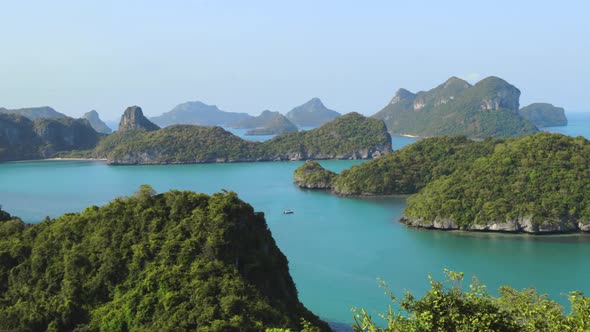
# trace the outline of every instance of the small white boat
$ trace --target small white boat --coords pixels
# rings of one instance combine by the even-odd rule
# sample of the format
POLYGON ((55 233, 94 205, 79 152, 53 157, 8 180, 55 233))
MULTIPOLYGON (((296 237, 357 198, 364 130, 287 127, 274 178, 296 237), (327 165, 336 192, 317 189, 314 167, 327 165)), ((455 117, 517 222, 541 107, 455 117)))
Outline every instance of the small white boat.
POLYGON ((292 214, 295 212, 292 210, 286 209, 288 210, 284 210, 283 213, 284 214, 292 214))

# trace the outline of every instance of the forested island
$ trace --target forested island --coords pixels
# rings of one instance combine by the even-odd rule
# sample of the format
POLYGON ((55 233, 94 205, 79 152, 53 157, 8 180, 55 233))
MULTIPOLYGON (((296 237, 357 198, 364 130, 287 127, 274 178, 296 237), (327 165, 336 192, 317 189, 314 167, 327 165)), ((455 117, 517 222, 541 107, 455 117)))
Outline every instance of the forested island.
POLYGON ((534 104, 519 111, 520 90, 499 77, 490 76, 472 85, 466 81, 453 76, 442 84, 430 90, 413 93, 404 89, 399 89, 389 103, 380 111, 376 113, 373 117, 384 120, 390 133, 398 135, 408 135, 426 137, 445 135, 465 135, 471 138, 502 137, 511 137, 537 133, 537 126, 547 126, 547 124, 562 123, 565 118, 562 110, 546 106, 550 104, 534 104))
POLYGON ((137 331, 203 330, 210 331, 263 331, 267 328, 283 328, 302 329, 302 323, 317 326, 312 331, 328 331, 329 327, 304 307, 298 299, 296 288, 290 275, 286 258, 275 244, 262 213, 256 213, 250 205, 242 201, 232 192, 222 192, 210 196, 186 191, 172 191, 157 195, 149 186, 143 185, 133 197, 119 198, 102 207, 92 206, 79 213, 71 213, 30 226, 0 209, 0 329, 8 331, 137 331))
POLYGON ((473 141, 463 137, 437 137, 423 140, 382 158, 364 163, 335 174, 325 170, 318 163, 308 162, 293 172, 296 183, 302 188, 328 189, 339 195, 383 195, 410 194, 403 222, 410 226, 433 229, 538 233, 590 232, 590 198, 587 194, 590 187, 588 168, 590 164, 590 142, 582 137, 574 138, 558 134, 539 133, 517 139, 490 139, 482 141, 473 141))
POLYGON ((67 117, 43 118, 30 119, 22 115, 0 113, 0 161, 5 161, 35 159, 50 158, 63 151, 80 150, 89 150, 94 148, 103 135, 96 132, 86 119, 75 119, 67 117))
POLYGON ((131 164, 169 164, 261 161, 275 161, 313 159, 366 159, 388 154, 391 150, 391 138, 382 121, 365 117, 357 113, 349 113, 330 122, 319 128, 307 131, 284 133, 264 142, 246 141, 219 127, 211 127, 187 125, 175 125, 160 129, 144 121, 150 121, 134 113, 134 121, 128 121, 123 117, 122 123, 143 123, 132 128, 125 127, 101 140, 92 153, 92 157, 108 159, 108 163, 116 165, 131 164))

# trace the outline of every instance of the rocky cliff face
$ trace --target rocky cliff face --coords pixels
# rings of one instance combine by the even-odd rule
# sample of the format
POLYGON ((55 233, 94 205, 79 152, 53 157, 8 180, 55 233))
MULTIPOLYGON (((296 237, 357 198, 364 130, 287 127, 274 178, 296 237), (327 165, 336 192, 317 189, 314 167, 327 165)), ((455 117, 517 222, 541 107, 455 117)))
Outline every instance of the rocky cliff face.
POLYGON ((119 131, 133 130, 140 129, 148 131, 152 131, 160 129, 159 127, 146 118, 143 114, 142 109, 138 106, 132 106, 127 108, 121 118, 119 126, 119 131))
POLYGON ((91 110, 93 111, 88 112, 83 115, 83 118, 89 121, 90 124, 97 132, 107 134, 111 133, 112 131, 100 118, 98 112, 94 110, 91 110))
POLYGON ((408 226, 418 228, 444 230, 459 230, 472 231, 493 232, 516 233, 543 234, 583 232, 590 232, 590 223, 582 222, 576 222, 564 220, 557 222, 546 222, 538 224, 533 222, 531 218, 519 218, 506 221, 500 221, 495 223, 483 224, 474 224, 467 227, 462 227, 449 218, 438 218, 434 220, 414 219, 403 218, 399 221, 408 226))

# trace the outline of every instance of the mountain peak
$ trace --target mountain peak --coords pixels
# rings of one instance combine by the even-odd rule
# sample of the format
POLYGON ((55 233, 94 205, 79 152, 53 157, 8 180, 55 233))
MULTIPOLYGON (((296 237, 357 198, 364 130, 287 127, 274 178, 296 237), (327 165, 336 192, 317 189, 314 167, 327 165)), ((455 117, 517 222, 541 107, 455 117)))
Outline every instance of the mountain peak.
POLYGON ((471 86, 471 84, 466 81, 455 76, 452 76, 444 82, 444 87, 448 87, 456 85, 461 86, 464 88, 472 87, 471 86))
POLYGON ((296 125, 300 127, 318 127, 325 123, 330 121, 342 115, 341 114, 326 107, 319 98, 315 97, 304 104, 296 107, 286 114, 287 118, 296 125))
POLYGON ((143 114, 141 107, 137 106, 129 106, 125 111, 121 118, 119 126, 119 131, 139 129, 143 129, 149 131, 157 130, 161 128, 159 127, 147 119, 143 114))
POLYGON ((394 104, 398 103, 402 101, 411 101, 415 99, 416 95, 408 90, 404 89, 405 88, 401 88, 396 91, 396 92, 394 96, 390 102, 390 104, 394 104))
POLYGON ((108 134, 112 132, 111 128, 110 128, 101 120, 97 111, 96 110, 92 110, 84 114, 82 118, 87 120, 94 130, 100 133, 103 133, 108 134))

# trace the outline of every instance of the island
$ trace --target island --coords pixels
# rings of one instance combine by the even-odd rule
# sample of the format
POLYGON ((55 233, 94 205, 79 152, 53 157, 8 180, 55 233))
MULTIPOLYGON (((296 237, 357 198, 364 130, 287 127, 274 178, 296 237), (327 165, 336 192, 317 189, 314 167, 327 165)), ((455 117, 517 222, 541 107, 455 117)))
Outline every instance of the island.
POLYGON ((341 114, 335 111, 328 109, 319 98, 316 97, 301 105, 294 108, 286 114, 286 117, 293 123, 299 127, 315 128, 320 126, 341 116, 341 114))
POLYGON ((530 121, 540 128, 545 127, 566 126, 568 122, 566 117, 564 108, 555 106, 551 104, 547 103, 534 103, 520 109, 519 114, 524 118, 530 121))
POLYGON ((153 117, 149 120, 161 127, 163 127, 180 124, 202 125, 211 126, 230 126, 244 119, 252 117, 248 113, 229 112, 221 110, 215 105, 209 105, 199 101, 189 101, 176 106, 171 110, 159 116, 153 117))
POLYGON ((185 125, 175 125, 160 129, 141 114, 141 108, 133 107, 124 113, 119 130, 101 140, 91 155, 96 158, 105 158, 112 165, 161 164, 209 163, 230 162, 306 160, 306 159, 367 159, 386 155, 391 152, 391 138, 387 131, 383 121, 365 117, 357 113, 350 113, 313 130, 298 132, 287 132, 264 142, 253 142, 241 139, 220 127, 185 125))
POLYGON ((410 195, 402 222, 409 226, 432 229, 478 231, 520 232, 536 234, 575 232, 590 232, 590 205, 588 167, 590 163, 590 142, 582 137, 573 138, 559 134, 539 133, 519 138, 472 141, 463 136, 428 138, 381 158, 360 164, 336 174, 325 170, 317 163, 307 162, 293 172, 296 185, 302 188, 329 190, 339 195, 410 195))
POLYGON ((244 119, 231 126, 232 128, 243 129, 252 129, 246 132, 246 135, 275 135, 287 132, 297 131, 298 127, 291 122, 283 115, 278 112, 273 112, 265 109, 259 116, 244 119))
POLYGON ((69 213, 55 219, 48 218, 37 224, 27 224, 0 209, 0 293, 2 297, 0 308, 0 329, 10 331, 139 331, 203 330, 212 331, 262 331, 275 328, 314 331, 330 331, 329 326, 312 313, 299 301, 296 287, 289 272, 287 259, 277 246, 269 230, 263 213, 257 212, 231 191, 208 195, 176 190, 158 194, 149 186, 143 185, 132 197, 118 198, 102 207, 92 206, 79 213, 69 213))
POLYGON ((93 149, 103 136, 94 130, 86 119, 75 119, 67 117, 47 118, 38 118, 33 121, 23 115, 0 113, 0 161, 28 160, 33 159, 51 158, 61 152, 74 150, 81 151, 93 149))
POLYGON ((465 135, 471 138, 504 137, 520 136, 538 132, 538 128, 531 122, 519 115, 519 106, 520 90, 502 79, 492 76, 479 81, 474 85, 456 77, 451 77, 447 81, 431 90, 414 93, 400 88, 390 102, 372 117, 384 120, 390 133, 397 135, 406 135, 424 137, 447 135, 465 135))

